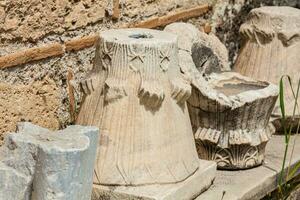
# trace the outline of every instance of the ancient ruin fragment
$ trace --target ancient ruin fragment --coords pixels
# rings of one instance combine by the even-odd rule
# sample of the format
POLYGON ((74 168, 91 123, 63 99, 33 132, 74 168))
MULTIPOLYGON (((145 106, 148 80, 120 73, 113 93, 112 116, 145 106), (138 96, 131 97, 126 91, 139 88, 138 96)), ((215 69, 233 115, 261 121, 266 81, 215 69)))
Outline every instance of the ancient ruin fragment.
POLYGON ((264 154, 265 146, 269 140, 274 131, 273 126, 269 125, 270 116, 278 95, 278 89, 276 86, 266 82, 259 82, 245 77, 233 72, 224 72, 219 74, 215 73, 210 75, 208 80, 194 79, 193 84, 192 95, 188 102, 189 111, 194 133, 195 133, 196 144, 199 157, 203 159, 212 160, 216 161, 219 169, 244 169, 260 165, 264 159, 264 154))
MULTIPOLYGON (((241 49, 236 62, 234 66, 234 70, 242 74, 259 80, 267 81, 278 84, 282 75, 288 75, 291 77, 294 90, 296 92, 300 76, 299 77, 300 67, 300 59, 299 55, 300 49, 300 10, 292 7, 277 7, 262 7, 251 10, 248 19, 240 28, 240 33, 243 37, 245 41, 241 49)), ((293 115, 293 110, 295 102, 294 97, 289 85, 286 80, 285 89, 285 108, 287 117, 293 115)), ((276 117, 280 117, 281 113, 278 101, 272 114, 276 117)), ((300 104, 300 98, 298 98, 298 104, 300 104)), ((299 119, 299 113, 295 113, 297 114, 299 119)))
POLYGON ((197 30, 193 25, 182 23, 173 23, 165 29, 178 34, 179 50, 186 52, 180 58, 180 66, 182 71, 190 77, 192 88, 192 94, 188 101, 188 107, 196 143, 198 154, 201 159, 214 160, 218 163, 218 168, 227 169, 240 169, 249 168, 261 164, 264 158, 264 152, 265 146, 274 131, 272 126, 267 125, 278 94, 277 87, 267 82, 258 82, 234 72, 224 72, 229 69, 226 48, 221 42, 208 35, 197 30), (221 52, 220 49, 226 49, 221 52))
POLYGON ((178 41, 179 54, 180 60, 179 58, 180 67, 183 72, 187 74, 188 72, 194 74, 191 70, 195 69, 194 64, 198 66, 198 70, 203 74, 209 74, 215 72, 229 71, 230 69, 228 61, 228 52, 226 48, 215 35, 202 32, 193 25, 188 23, 173 23, 168 25, 164 30, 175 34, 179 36, 178 41), (193 60, 191 58, 192 51, 192 47, 196 42, 199 46, 198 47, 198 51, 192 52, 197 55, 193 56, 198 59, 193 60))
POLYGON ((94 127, 71 126, 61 131, 53 132, 35 125, 28 123, 20 123, 18 126, 18 133, 7 134, 5 143, 0 150, 0 199, 11 200, 47 200, 51 199, 60 200, 77 200, 90 199, 92 188, 93 168, 95 161, 98 137, 98 129, 94 127))
POLYGON ((111 198, 118 199, 118 194, 134 198, 135 194, 143 199, 167 199, 174 194, 187 200, 202 192, 203 188, 211 185, 206 180, 212 180, 214 171, 214 163, 200 162, 197 155, 191 126, 186 105, 186 100, 191 94, 190 82, 182 76, 178 63, 177 42, 176 36, 170 33, 147 29, 121 29, 101 32, 96 52, 95 64, 90 76, 86 80, 82 81, 81 86, 85 95, 77 121, 80 125, 94 125, 99 127, 101 132, 98 155, 95 167, 95 187, 93 199, 100 199, 107 195, 111 198), (190 186, 190 181, 196 181, 201 182, 195 187, 190 186), (201 179, 205 171, 207 173, 205 181, 201 179), (165 188, 161 190, 161 184, 166 184, 165 188))

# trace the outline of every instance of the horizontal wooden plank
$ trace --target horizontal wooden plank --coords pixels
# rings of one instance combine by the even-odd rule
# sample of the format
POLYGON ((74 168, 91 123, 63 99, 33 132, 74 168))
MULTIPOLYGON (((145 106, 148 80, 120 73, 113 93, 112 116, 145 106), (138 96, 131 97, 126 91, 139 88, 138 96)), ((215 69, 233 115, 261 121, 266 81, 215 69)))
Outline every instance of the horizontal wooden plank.
POLYGON ((27 50, 23 50, 0 57, 0 68, 3 68, 10 67, 27 63, 31 61, 34 61, 50 57, 57 56, 64 54, 63 46, 61 44, 57 43, 52 43, 54 44, 49 44, 44 46, 26 49, 27 50))
POLYGON ((144 21, 139 23, 134 23, 136 24, 129 25, 129 27, 144 28, 155 28, 161 26, 162 26, 181 20, 190 19, 188 18, 196 17, 200 16, 207 12, 211 9, 209 5, 207 4, 203 5, 201 5, 194 8, 184 10, 180 11, 170 14, 160 17, 158 17, 144 21))
POLYGON ((89 35, 91 36, 81 37, 83 38, 74 39, 65 42, 65 47, 66 51, 77 51, 85 48, 92 47, 99 38, 99 36, 97 35, 89 35))

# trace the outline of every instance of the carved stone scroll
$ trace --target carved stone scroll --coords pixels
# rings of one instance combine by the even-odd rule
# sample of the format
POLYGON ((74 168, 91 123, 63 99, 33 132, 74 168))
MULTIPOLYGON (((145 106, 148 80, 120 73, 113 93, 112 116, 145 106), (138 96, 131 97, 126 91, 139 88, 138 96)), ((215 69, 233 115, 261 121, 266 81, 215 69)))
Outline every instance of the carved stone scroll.
POLYGON ((178 63, 177 39, 175 35, 160 31, 144 29, 121 29, 119 30, 111 30, 100 33, 100 39, 97 45, 96 55, 94 68, 87 81, 83 81, 85 95, 77 121, 78 124, 100 126, 100 141, 95 170, 95 176, 94 183, 102 185, 129 186, 137 186, 155 184, 177 183, 183 181, 192 176, 200 168, 185 100, 191 95, 191 85, 182 77, 178 63))
MULTIPOLYGON (((240 28, 240 33, 245 40, 236 62, 234 66, 234 70, 242 74, 259 80, 272 82, 277 85, 282 75, 289 75, 292 79, 293 88, 296 92, 300 77, 299 73, 300 69, 300 10, 292 7, 275 7, 263 7, 251 10, 248 19, 240 28)), ((285 107, 287 117, 292 116, 295 100, 287 80, 284 88, 285 92, 285 107)), ((281 113, 279 103, 278 101, 273 112, 274 117, 281 117, 281 113)), ((300 105, 300 98, 298 98, 298 105, 300 105)), ((299 114, 297 114, 299 120, 299 114)))

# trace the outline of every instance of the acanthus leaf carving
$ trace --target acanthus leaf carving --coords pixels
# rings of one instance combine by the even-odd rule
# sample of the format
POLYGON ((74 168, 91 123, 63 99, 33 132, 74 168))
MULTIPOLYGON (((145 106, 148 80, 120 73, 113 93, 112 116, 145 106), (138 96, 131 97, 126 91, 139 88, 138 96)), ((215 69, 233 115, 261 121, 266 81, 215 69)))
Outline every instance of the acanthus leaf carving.
POLYGON ((217 161, 218 168, 225 169, 244 169, 253 167, 258 165, 262 163, 264 150, 266 143, 263 143, 257 146, 245 145, 233 145, 228 148, 223 148, 213 145, 207 141, 196 140, 198 154, 199 154, 200 158, 217 161))

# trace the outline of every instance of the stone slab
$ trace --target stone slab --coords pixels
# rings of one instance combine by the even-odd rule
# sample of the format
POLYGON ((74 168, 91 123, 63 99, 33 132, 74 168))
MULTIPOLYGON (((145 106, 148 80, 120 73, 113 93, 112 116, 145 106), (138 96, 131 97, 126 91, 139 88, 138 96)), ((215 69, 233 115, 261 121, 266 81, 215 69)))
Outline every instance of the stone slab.
MULTIPOLYGON (((233 171, 217 171, 216 178, 213 185, 207 191, 195 199, 197 200, 213 200, 217 199, 228 200, 259 200, 267 194, 274 190, 277 186, 277 183, 280 172, 283 159, 284 151, 284 136, 273 136, 267 145, 266 150, 266 158, 265 162, 262 166, 255 168, 247 170, 233 171)), ((293 156, 291 163, 292 167, 300 161, 300 139, 293 136, 291 139, 291 145, 296 140, 293 156)), ((288 161, 292 152, 288 151, 288 161)))
POLYGON ((200 162, 199 169, 191 176, 184 181, 176 184, 168 184, 141 186, 126 187, 122 186, 120 187, 110 186, 106 186, 94 185, 93 191, 92 200, 100 200, 104 199, 117 200, 123 199, 121 200, 188 200, 193 199, 206 190, 210 187, 215 177, 216 169, 216 165, 214 162, 201 160, 200 162))

